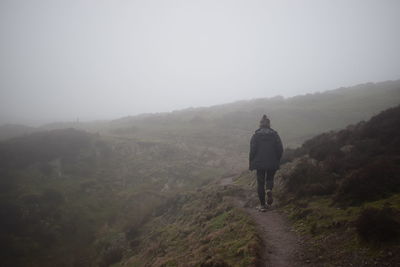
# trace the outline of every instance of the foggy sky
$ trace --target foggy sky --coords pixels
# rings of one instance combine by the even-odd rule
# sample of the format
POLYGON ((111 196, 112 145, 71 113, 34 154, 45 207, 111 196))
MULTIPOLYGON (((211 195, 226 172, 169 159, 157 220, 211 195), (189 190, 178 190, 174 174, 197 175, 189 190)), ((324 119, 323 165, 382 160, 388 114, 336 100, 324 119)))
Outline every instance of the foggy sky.
POLYGON ((161 112, 189 107, 206 106, 238 100, 279 95, 288 96, 337 88, 367 82, 400 79, 400 1, 378 0, 341 1, 321 0, 310 1, 224 0, 143 0, 139 1, 127 0, 0 0, 0 124, 11 123, 39 124, 56 121, 107 119, 147 112, 161 112))

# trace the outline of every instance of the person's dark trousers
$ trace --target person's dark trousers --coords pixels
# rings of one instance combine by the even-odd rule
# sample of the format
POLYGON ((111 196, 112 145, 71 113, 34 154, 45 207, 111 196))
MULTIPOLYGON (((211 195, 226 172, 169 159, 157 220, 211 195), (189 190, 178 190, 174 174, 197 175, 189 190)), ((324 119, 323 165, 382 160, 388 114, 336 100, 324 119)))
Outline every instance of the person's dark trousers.
POLYGON ((257 185, 258 195, 261 205, 265 205, 265 188, 268 190, 272 190, 272 189, 274 185, 274 176, 276 172, 276 170, 257 170, 257 185))

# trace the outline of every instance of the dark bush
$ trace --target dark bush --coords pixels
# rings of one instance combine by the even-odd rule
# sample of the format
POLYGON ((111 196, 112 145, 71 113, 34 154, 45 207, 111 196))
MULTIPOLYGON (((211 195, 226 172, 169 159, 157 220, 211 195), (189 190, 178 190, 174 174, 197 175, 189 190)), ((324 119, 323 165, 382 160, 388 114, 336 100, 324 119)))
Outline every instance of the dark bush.
POLYGON ((343 154, 340 150, 340 145, 333 141, 329 141, 318 146, 311 148, 309 152, 310 157, 311 157, 320 161, 327 159, 330 157, 339 157, 343 154))
POLYGON ((18 185, 14 175, 7 171, 0 168, 0 194, 3 196, 8 195, 12 195, 16 193, 18 189, 18 185))
POLYGON ((74 158, 82 148, 90 146, 92 136, 82 131, 71 129, 56 129, 58 130, 47 131, 34 133, 26 136, 19 137, 2 142, 0 142, 0 168, 8 169, 9 168, 23 168, 35 163, 45 163, 56 158, 74 158))
POLYGON ((373 117, 372 117, 370 121, 366 124, 362 133, 362 137, 366 138, 379 139, 383 145, 390 145, 394 140, 399 139, 400 133, 400 106, 388 109, 373 117))
POLYGON ((354 204, 359 204, 365 201, 375 200, 399 191, 400 189, 400 180, 397 178, 400 173, 400 168, 395 158, 382 157, 377 159, 373 162, 353 172, 346 177, 339 186, 338 191, 334 198, 334 200, 341 203, 348 202, 354 204))
POLYGON ((321 169, 319 166, 316 166, 308 162, 302 162, 297 165, 294 170, 289 177, 286 177, 287 181, 286 186, 287 191, 291 192, 298 196, 326 195, 335 192, 336 186, 335 177, 321 169))
POLYGON ((101 267, 107 267, 113 264, 118 262, 122 259, 123 255, 123 251, 121 248, 115 247, 115 248, 113 247, 106 250, 102 258, 102 260, 100 264, 101 267))
POLYGON ((55 206, 58 206, 62 204, 65 200, 63 194, 53 189, 48 189, 43 192, 41 197, 42 199, 42 201, 50 203, 55 206))
POLYGON ((299 149, 285 148, 284 151, 283 155, 281 159, 281 164, 283 164, 291 161, 297 157, 302 155, 303 151, 304 150, 299 149))
POLYGON ((2 200, 0 203, 0 235, 4 233, 14 233, 20 231, 20 230, 23 226, 21 223, 21 208, 15 203, 13 201, 7 200, 6 201, 2 200))
MULTIPOLYGON (((325 133, 317 136, 305 142, 302 146, 300 150, 309 154, 311 158, 313 158, 317 160, 322 161, 330 157, 340 157, 343 153, 339 150, 343 144, 340 144, 338 137, 334 132, 328 132, 330 133, 325 133)), ((295 151, 294 153, 300 153, 295 151)))
POLYGON ((375 208, 368 208, 363 210, 359 217, 357 219, 355 223, 357 232, 360 238, 364 241, 372 243, 386 242, 395 240, 399 237, 400 231, 400 224, 398 218, 398 212, 390 208, 377 209, 375 208))
POLYGON ((131 227, 126 233, 126 237, 128 240, 132 240, 138 237, 139 236, 139 232, 137 228, 133 227, 131 227))

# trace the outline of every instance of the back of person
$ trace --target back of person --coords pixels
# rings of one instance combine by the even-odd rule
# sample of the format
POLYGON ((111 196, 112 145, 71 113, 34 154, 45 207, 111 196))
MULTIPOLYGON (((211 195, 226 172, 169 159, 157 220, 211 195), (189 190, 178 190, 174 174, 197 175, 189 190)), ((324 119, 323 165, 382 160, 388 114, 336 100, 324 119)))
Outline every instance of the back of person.
POLYGON ((281 142, 279 136, 276 131, 270 128, 259 128, 253 136, 251 144, 253 152, 253 156, 250 162, 250 170, 258 169, 262 169, 266 170, 271 169, 278 169, 280 160, 282 153, 282 149, 281 142))
POLYGON ((281 140, 277 132, 270 127, 270 121, 265 114, 260 121, 260 128, 256 130, 250 141, 249 166, 249 170, 257 170, 257 189, 260 202, 260 211, 266 211, 265 194, 265 189, 267 189, 267 198, 268 196, 267 205, 273 205, 272 191, 274 183, 274 178, 275 172, 279 169, 280 161, 283 152, 283 148, 281 140))

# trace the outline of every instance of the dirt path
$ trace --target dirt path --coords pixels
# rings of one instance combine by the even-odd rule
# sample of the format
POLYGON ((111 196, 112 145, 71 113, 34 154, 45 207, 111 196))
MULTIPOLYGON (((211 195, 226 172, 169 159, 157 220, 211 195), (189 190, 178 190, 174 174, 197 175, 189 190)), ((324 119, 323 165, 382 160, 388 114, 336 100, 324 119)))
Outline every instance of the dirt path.
POLYGON ((266 266, 278 267, 299 266, 304 265, 300 258, 301 252, 301 248, 298 237, 292 230, 290 225, 286 220, 286 218, 277 211, 272 208, 265 212, 260 212, 252 208, 245 208, 245 209, 258 225, 265 245, 263 257, 266 266))
MULTIPOLYGON (((264 243, 265 243, 263 257, 264 266, 269 267, 295 267, 308 265, 302 258, 302 250, 301 241, 297 234, 293 231, 290 224, 284 216, 276 208, 276 203, 265 212, 259 212, 252 204, 257 197, 255 193, 251 191, 246 198, 253 198, 251 199, 235 199, 235 203, 239 208, 243 209, 252 217, 259 227, 259 230, 264 243)), ((233 181, 233 176, 229 177, 226 177, 220 180, 220 185, 223 186, 232 185, 233 181)))

